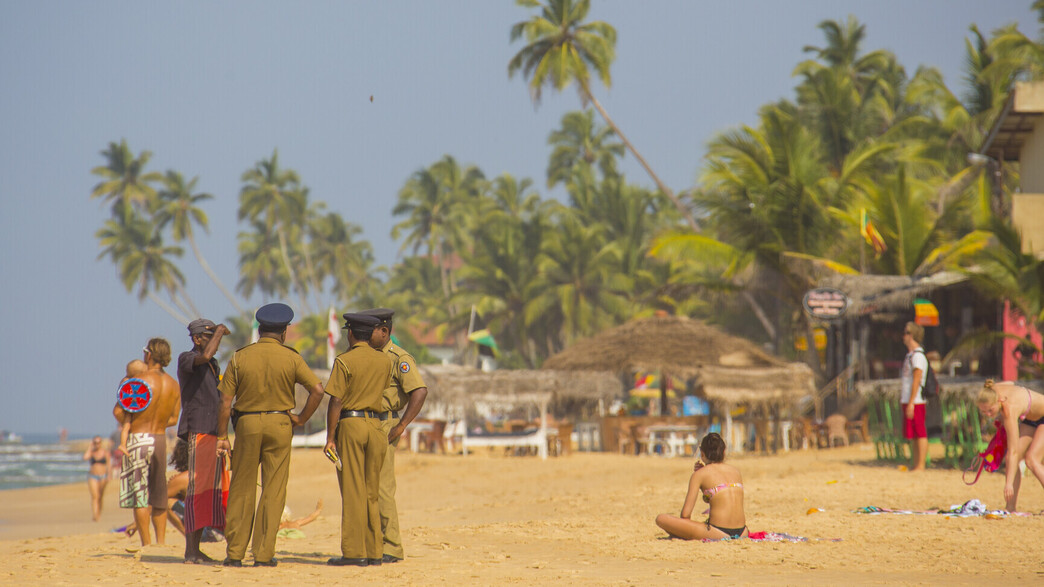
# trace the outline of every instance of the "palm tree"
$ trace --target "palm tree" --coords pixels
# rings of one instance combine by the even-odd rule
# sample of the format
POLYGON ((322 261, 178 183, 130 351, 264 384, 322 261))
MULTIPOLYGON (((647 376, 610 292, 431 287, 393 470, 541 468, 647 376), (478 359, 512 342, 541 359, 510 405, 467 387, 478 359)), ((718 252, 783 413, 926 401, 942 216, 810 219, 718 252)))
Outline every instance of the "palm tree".
POLYGON ((604 178, 617 175, 616 158, 623 156, 625 147, 621 143, 613 141, 614 131, 608 127, 597 127, 593 118, 593 110, 568 112, 563 116, 560 129, 552 132, 548 140, 553 149, 547 170, 547 184, 549 188, 561 183, 568 183, 574 174, 589 171, 595 164, 604 178))
POLYGON ((526 324, 533 324, 542 321, 560 325, 556 332, 550 332, 546 342, 548 354, 553 354, 577 338, 592 334, 613 324, 628 313, 628 302, 622 293, 627 285, 613 268, 618 267, 620 252, 617 246, 606 246, 605 227, 598 224, 586 224, 573 212, 563 208, 554 231, 545 239, 537 262, 538 272, 526 292, 528 299, 525 310, 526 324))
POLYGON ((298 291, 301 308, 307 313, 314 313, 308 306, 305 296, 308 290, 307 286, 299 280, 290 258, 288 233, 294 225, 294 219, 302 218, 307 207, 307 192, 301 190, 299 175, 291 169, 283 169, 279 166, 278 150, 274 150, 270 159, 263 159, 255 164, 254 168, 248 170, 242 174, 241 180, 244 184, 240 193, 239 220, 249 219, 251 221, 259 220, 266 231, 274 232, 278 240, 278 248, 284 268, 291 282, 298 291))
POLYGON ((484 174, 476 167, 461 168, 453 157, 447 155, 428 168, 419 170, 413 174, 399 193, 397 203, 392 212, 394 216, 407 215, 406 219, 393 227, 392 238, 398 238, 408 230, 401 249, 412 248, 414 254, 423 246, 429 256, 436 261, 440 269, 442 291, 445 298, 449 299, 456 287, 452 275, 452 258, 465 248, 467 238, 466 219, 477 202, 478 196, 485 187, 484 174))
POLYGON ((692 214, 654 172, 644 158, 622 132, 591 92, 590 83, 592 69, 605 86, 611 86, 610 66, 615 57, 616 30, 604 21, 583 22, 590 8, 590 0, 546 0, 544 6, 537 0, 517 0, 519 5, 529 8, 541 7, 541 13, 512 26, 510 36, 512 43, 525 36, 526 45, 510 60, 508 67, 509 78, 519 71, 529 80, 529 89, 534 102, 539 103, 543 86, 549 86, 557 91, 563 90, 571 83, 576 82, 582 104, 591 103, 636 158, 658 187, 672 202, 695 232, 699 228, 692 214))
POLYGON ((266 300, 272 297, 285 297, 289 292, 290 278, 279 252, 278 237, 260 221, 252 221, 252 231, 243 231, 238 234, 238 243, 240 279, 236 287, 238 292, 249 298, 257 288, 266 300))
POLYGON ((184 277, 169 257, 182 255, 181 247, 164 245, 159 231, 139 215, 132 213, 125 222, 118 219, 108 221, 95 233, 103 249, 97 258, 108 257, 116 264, 119 278, 129 293, 136 288, 139 300, 150 299, 180 323, 187 324, 191 318, 198 317, 199 313, 183 291, 184 277), (183 308, 180 313, 153 293, 157 290, 165 290, 180 307, 178 296, 184 297, 191 310, 183 308))
POLYGON ((320 275, 329 275, 333 281, 333 291, 340 293, 339 300, 345 302, 356 302, 362 305, 369 305, 366 301, 376 299, 379 284, 370 272, 374 259, 373 249, 369 241, 358 241, 354 239, 362 234, 362 228, 356 224, 347 222, 337 213, 331 212, 313 219, 308 227, 311 243, 315 249, 314 259, 316 272, 320 275))
POLYGON ((129 148, 125 139, 121 139, 120 143, 110 142, 108 148, 100 153, 108 162, 103 166, 92 168, 92 173, 101 177, 101 181, 92 188, 91 198, 103 197, 106 202, 111 202, 113 215, 127 220, 135 209, 142 211, 150 208, 156 198, 156 190, 149 184, 162 180, 162 175, 158 172, 145 172, 144 169, 151 157, 151 152, 143 151, 135 158, 129 148))
POLYGON ((187 182, 180 172, 168 170, 163 181, 163 189, 158 193, 159 204, 155 217, 158 229, 163 229, 167 224, 171 224, 172 236, 175 242, 188 241, 195 256, 200 265, 226 298, 240 314, 246 313, 236 299, 227 289, 211 268, 203 256, 194 237, 193 223, 208 231, 208 219, 205 212, 196 204, 214 197, 208 193, 194 193, 198 177, 187 182))

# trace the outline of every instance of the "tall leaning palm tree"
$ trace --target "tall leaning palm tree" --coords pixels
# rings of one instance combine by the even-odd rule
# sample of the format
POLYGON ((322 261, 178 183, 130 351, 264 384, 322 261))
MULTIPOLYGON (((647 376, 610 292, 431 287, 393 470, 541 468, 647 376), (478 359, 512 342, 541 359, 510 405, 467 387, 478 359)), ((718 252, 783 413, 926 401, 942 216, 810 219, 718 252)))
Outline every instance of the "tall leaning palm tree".
POLYGON ((158 172, 149 172, 143 171, 151 157, 151 151, 142 151, 136 158, 128 147, 126 139, 121 139, 120 143, 110 142, 108 148, 100 153, 106 160, 106 165, 94 167, 92 173, 101 177, 101 181, 92 189, 91 198, 103 197, 106 202, 111 202, 113 215, 128 220, 134 211, 144 211, 153 205, 157 195, 151 184, 162 180, 163 176, 158 172))
POLYGON ((591 91, 590 77, 592 69, 607 88, 611 85, 610 66, 615 57, 616 29, 604 21, 584 22, 590 7, 590 0, 546 0, 543 5, 537 0, 517 0, 518 5, 531 8, 541 7, 541 13, 512 26, 510 36, 512 42, 524 37, 527 44, 510 60, 508 67, 509 78, 519 71, 528 78, 531 96, 538 104, 544 85, 560 91, 575 81, 583 105, 591 103, 636 158, 658 187, 673 203, 695 232, 700 229, 691 213, 665 184, 622 132, 591 91))
POLYGON ((279 164, 278 150, 274 150, 270 159, 262 159, 252 168, 243 173, 241 179, 243 183, 240 194, 239 220, 248 219, 252 221, 259 220, 267 231, 274 232, 278 240, 279 250, 284 268, 294 286, 298 290, 301 307, 308 313, 314 313, 308 307, 306 296, 307 286, 299 279, 291 261, 288 233, 294 225, 293 220, 304 217, 307 192, 302 191, 298 174, 293 169, 282 169, 279 164))
POLYGON ((172 170, 168 170, 163 179, 163 186, 158 195, 158 205, 155 216, 158 228, 161 229, 170 224, 174 241, 179 242, 187 240, 199 264, 240 315, 246 312, 208 264, 195 241, 193 224, 200 226, 204 231, 208 231, 208 219, 206 213, 197 204, 214 197, 208 193, 194 193, 198 177, 186 182, 182 173, 172 170))

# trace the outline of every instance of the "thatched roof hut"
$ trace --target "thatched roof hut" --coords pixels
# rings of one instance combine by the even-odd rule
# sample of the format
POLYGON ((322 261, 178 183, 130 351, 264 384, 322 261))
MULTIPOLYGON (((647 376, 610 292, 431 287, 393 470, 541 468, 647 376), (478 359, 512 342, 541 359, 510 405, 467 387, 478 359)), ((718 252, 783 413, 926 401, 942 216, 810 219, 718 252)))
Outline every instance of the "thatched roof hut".
POLYGON ((472 368, 453 365, 419 365, 421 374, 428 386, 430 397, 436 401, 451 404, 463 405, 477 401, 516 403, 531 401, 535 403, 565 399, 598 401, 618 397, 623 390, 623 383, 617 375, 603 371, 598 372, 531 370, 501 370, 485 372, 472 368))
POLYGON ((691 380, 697 389, 707 400, 723 406, 771 404, 779 405, 793 402, 814 392, 814 375, 809 367, 802 363, 790 363, 768 353, 750 341, 730 335, 698 320, 674 316, 637 319, 578 342, 544 362, 543 369, 597 371, 627 374, 637 371, 658 371, 691 380))

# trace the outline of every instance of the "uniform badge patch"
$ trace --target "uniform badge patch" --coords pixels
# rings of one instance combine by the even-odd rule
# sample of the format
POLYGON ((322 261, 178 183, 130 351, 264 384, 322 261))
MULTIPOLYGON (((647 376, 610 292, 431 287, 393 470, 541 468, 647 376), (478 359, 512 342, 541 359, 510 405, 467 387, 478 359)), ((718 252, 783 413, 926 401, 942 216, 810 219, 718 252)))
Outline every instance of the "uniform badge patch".
POLYGON ((410 365, 406 362, 404 361, 399 364, 399 371, 404 374, 409 372, 410 370, 410 365))

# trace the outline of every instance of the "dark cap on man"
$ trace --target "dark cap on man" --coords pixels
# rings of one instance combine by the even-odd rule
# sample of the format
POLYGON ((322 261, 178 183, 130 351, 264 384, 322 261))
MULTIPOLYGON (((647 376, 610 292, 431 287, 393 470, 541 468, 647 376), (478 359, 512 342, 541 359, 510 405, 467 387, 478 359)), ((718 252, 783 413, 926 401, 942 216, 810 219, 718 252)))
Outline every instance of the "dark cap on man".
POLYGON ((391 309, 387 308, 374 308, 361 311, 359 314, 375 317, 379 320, 378 326, 392 326, 392 318, 395 312, 391 309))
POLYGON ((264 305, 257 310, 255 317, 260 327, 268 329, 280 329, 285 327, 293 320, 294 312, 288 305, 276 302, 264 305))
POLYGON ((188 324, 188 330, 190 335, 198 335, 210 332, 215 328, 216 324, 206 318, 200 318, 192 321, 188 324))
POLYGON ((345 321, 344 329, 371 331, 381 322, 379 318, 361 313, 346 313, 342 316, 345 321))

